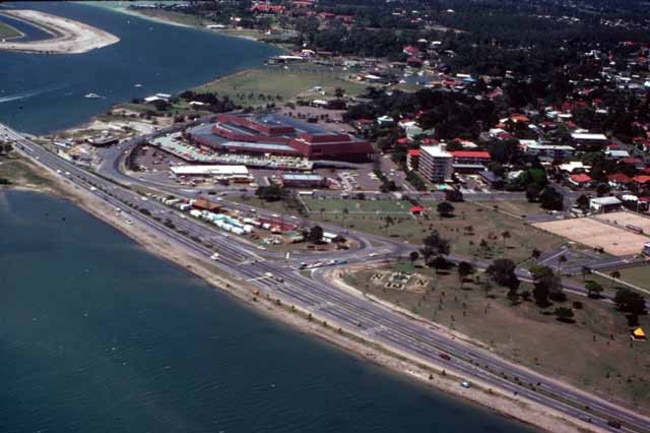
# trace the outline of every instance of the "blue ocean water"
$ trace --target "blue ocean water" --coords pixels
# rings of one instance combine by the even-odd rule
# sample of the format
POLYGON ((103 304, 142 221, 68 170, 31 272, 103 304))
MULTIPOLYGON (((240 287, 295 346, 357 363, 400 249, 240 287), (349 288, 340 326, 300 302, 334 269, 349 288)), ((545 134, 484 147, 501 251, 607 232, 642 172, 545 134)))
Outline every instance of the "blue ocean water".
MULTIPOLYGON (((64 2, 12 2, 1 5, 6 8, 31 8, 72 18, 103 29, 121 38, 119 43, 83 54, 65 55, 41 55, 7 52, 0 52, 0 121, 25 132, 44 133, 75 126, 104 111, 113 104, 157 93, 174 93, 248 67, 260 66, 265 58, 279 52, 275 47, 241 39, 230 38, 205 31, 157 23, 103 8, 64 2), (83 96, 89 93, 101 94, 104 99, 87 99, 83 96)), ((20 30, 38 36, 39 31, 22 23, 20 30)), ((0 19, 9 23, 9 18, 0 19)))
POLYGON ((0 192, 0 431, 4 433, 116 433, 280 432, 287 433, 330 432, 442 432, 447 433, 530 432, 528 428, 407 381, 262 316, 182 270, 141 250, 133 241, 68 202, 38 193, 0 192))

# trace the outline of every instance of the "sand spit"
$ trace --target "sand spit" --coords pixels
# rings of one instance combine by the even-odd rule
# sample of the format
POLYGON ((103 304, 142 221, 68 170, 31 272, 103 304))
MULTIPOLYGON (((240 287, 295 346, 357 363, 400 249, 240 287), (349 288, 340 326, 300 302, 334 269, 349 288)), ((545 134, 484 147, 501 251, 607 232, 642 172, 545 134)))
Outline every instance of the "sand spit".
POLYGON ((52 35, 52 38, 38 41, 26 42, 8 41, 0 42, 0 50, 12 51, 41 54, 78 54, 83 53, 117 43, 121 40, 114 35, 102 30, 74 20, 34 10, 4 10, 2 14, 21 20, 38 27, 52 35))

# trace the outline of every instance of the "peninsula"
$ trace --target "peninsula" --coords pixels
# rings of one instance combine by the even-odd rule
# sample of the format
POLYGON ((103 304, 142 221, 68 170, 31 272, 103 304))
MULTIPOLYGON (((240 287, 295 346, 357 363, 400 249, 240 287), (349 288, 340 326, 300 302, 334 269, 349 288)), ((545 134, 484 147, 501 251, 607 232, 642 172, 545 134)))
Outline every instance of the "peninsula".
POLYGON ((27 22, 49 33, 53 37, 43 40, 26 42, 12 41, 0 41, 0 50, 42 54, 79 54, 114 44, 121 40, 115 35, 83 23, 43 12, 32 10, 4 10, 2 14, 27 22))

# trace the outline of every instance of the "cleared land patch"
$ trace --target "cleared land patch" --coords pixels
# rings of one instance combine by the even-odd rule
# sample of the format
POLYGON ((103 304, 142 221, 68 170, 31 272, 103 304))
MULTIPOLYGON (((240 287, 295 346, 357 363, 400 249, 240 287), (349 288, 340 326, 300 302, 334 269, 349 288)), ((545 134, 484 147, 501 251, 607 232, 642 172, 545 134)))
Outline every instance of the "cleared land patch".
POLYGON ((650 218, 630 212, 613 212, 594 216, 598 219, 608 223, 621 226, 621 228, 626 228, 626 225, 631 225, 642 228, 645 234, 650 234, 650 218))
POLYGON ((643 243, 647 240, 645 237, 592 218, 577 218, 532 224, 536 227, 554 234, 591 247, 599 247, 604 249, 608 253, 617 256, 623 256, 637 254, 642 250, 643 243))

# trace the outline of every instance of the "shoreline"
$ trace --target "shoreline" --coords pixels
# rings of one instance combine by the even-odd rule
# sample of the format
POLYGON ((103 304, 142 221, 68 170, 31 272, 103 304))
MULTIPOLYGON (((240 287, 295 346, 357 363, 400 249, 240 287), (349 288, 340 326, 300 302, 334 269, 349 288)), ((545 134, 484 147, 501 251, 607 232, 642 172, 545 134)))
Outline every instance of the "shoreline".
POLYGON ((84 53, 120 42, 120 38, 103 30, 78 21, 55 15, 34 10, 14 10, 3 10, 1 13, 12 18, 25 22, 44 31, 53 37, 39 41, 23 42, 14 42, 8 41, 0 42, 0 50, 36 54, 79 54, 84 53))
MULTIPOLYGON (((433 388, 464 403, 475 404, 506 417, 543 430, 556 433, 601 432, 606 431, 591 424, 577 420, 567 420, 558 412, 527 399, 514 397, 508 392, 488 386, 479 380, 471 379, 472 387, 468 389, 461 387, 458 382, 464 379, 447 366, 434 360, 417 360, 407 354, 392 351, 382 347, 369 337, 356 335, 348 330, 339 331, 331 326, 324 326, 317 313, 290 308, 283 300, 256 295, 255 288, 246 282, 234 279, 221 270, 215 271, 214 265, 205 258, 199 258, 160 238, 158 234, 143 230, 137 225, 128 225, 110 206, 88 192, 71 186, 68 181, 44 170, 41 175, 52 183, 53 187, 39 187, 16 184, 7 188, 17 190, 24 190, 47 194, 70 201, 90 215, 109 225, 135 241, 143 250, 177 266, 197 277, 224 293, 237 299, 247 306, 302 333, 314 336, 354 356, 377 365, 402 378, 409 378, 419 385, 433 388), (308 320, 309 313, 313 314, 313 320, 308 320)), ((37 164, 30 161, 29 165, 33 167, 37 164)))

